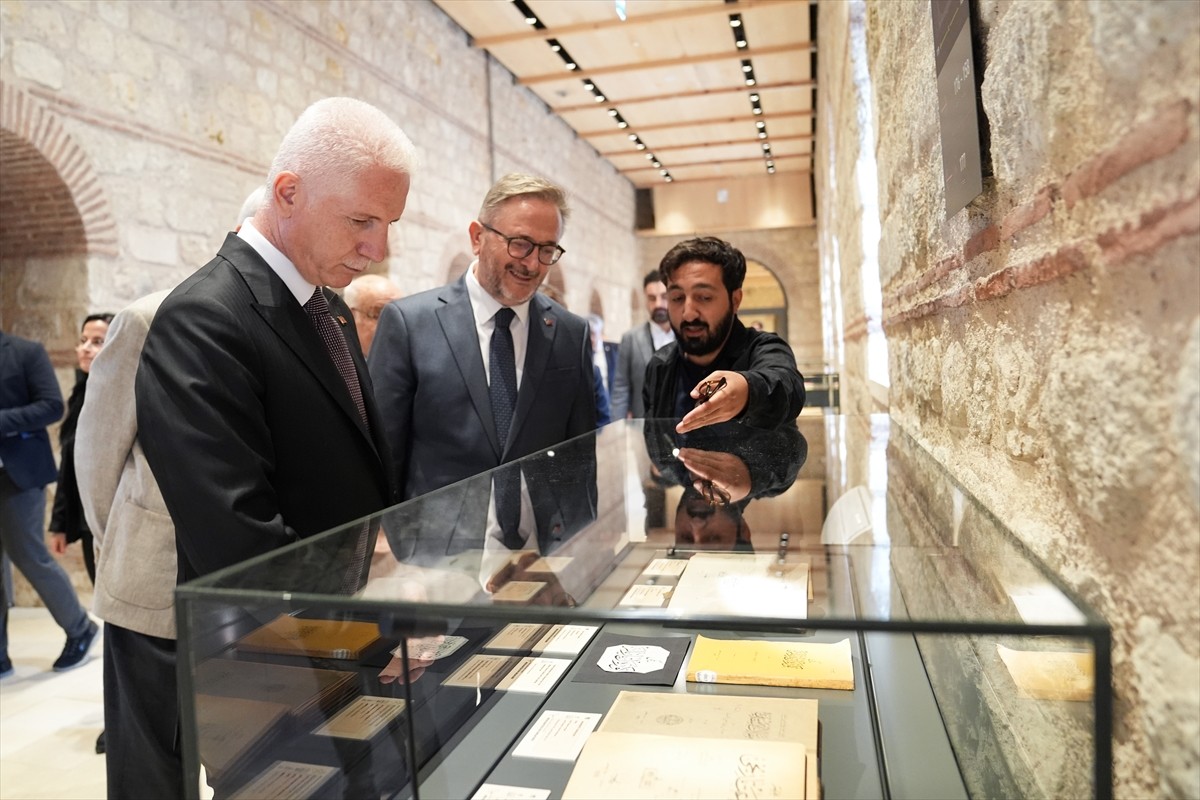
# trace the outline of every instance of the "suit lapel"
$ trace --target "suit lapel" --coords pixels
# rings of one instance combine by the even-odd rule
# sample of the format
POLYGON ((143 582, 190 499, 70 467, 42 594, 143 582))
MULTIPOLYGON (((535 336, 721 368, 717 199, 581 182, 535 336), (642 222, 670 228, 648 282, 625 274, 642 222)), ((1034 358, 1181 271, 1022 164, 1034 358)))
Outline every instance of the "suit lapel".
POLYGON ((503 456, 504 443, 500 442, 492 413, 490 396, 473 311, 467 293, 464 278, 445 288, 440 298, 444 304, 435 313, 475 410, 498 460, 503 456))
MULTIPOLYGON (((340 374, 329 356, 324 343, 306 312, 276 274, 247 243, 230 233, 221 252, 241 275, 255 298, 252 307, 317 380, 372 446, 376 450, 376 445, 366 428, 340 374)), ((365 372, 360 357, 353 359, 365 396, 370 384, 364 381, 365 372)), ((324 290, 332 306, 338 302, 328 290, 324 290)), ((357 347, 351 346, 352 358, 357 347)))

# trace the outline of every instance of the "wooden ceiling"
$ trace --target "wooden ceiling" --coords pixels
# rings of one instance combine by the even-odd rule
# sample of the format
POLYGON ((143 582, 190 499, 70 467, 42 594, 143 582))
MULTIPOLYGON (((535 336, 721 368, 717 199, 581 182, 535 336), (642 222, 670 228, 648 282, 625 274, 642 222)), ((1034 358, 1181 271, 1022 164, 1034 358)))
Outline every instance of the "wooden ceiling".
POLYGON ((487 51, 640 189, 688 181, 811 171, 815 105, 815 0, 468 0, 433 0, 472 37, 473 45, 487 51), (616 12, 622 4, 627 18, 623 22, 616 12))

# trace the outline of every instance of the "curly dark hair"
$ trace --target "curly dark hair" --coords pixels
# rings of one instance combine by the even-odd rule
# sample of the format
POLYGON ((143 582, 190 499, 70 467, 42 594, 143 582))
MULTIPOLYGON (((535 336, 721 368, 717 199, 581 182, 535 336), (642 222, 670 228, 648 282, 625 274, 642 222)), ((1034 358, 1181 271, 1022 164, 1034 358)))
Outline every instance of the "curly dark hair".
POLYGON ((697 261, 713 264, 721 269, 723 283, 729 294, 741 288, 746 274, 746 263, 744 255, 729 243, 714 237, 698 237, 678 243, 665 254, 658 268, 668 283, 676 270, 686 263, 697 261))

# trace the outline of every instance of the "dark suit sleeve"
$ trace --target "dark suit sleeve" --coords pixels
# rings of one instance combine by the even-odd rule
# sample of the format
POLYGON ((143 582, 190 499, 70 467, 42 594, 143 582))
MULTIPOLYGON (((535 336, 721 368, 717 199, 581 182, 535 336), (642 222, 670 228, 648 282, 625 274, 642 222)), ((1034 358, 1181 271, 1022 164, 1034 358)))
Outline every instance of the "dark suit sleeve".
POLYGON ((590 333, 587 323, 581 320, 582 330, 579 363, 581 373, 578 385, 581 389, 574 398, 567 425, 567 438, 572 438, 588 432, 594 431, 597 426, 597 407, 594 392, 586 389, 586 387, 593 387, 596 380, 596 367, 593 360, 590 333))
POLYGON ((772 428, 795 419, 803 408, 805 397, 803 379, 797 368, 793 352, 786 342, 773 334, 759 335, 751 345, 749 351, 749 365, 746 370, 738 369, 749 383, 749 397, 746 409, 738 420, 749 426, 757 428, 772 428))
POLYGON ((10 436, 43 429, 62 418, 64 408, 62 395, 50 360, 44 348, 38 345, 22 346, 20 361, 28 394, 28 402, 17 406, 0 408, 0 436, 10 436))
POLYGON ((382 417, 387 448, 394 460, 393 478, 402 496, 407 485, 410 430, 412 424, 413 404, 416 393, 416 377, 414 373, 408 319, 394 303, 385 305, 380 316, 368 358, 368 366, 376 401, 382 417))
POLYGON ((264 411, 261 355, 233 312, 217 301, 184 295, 175 302, 166 302, 150 327, 136 379, 136 399, 139 439, 174 523, 178 550, 193 574, 202 575, 295 541, 299 536, 281 519, 280 502, 268 478, 275 470, 273 442, 264 411))

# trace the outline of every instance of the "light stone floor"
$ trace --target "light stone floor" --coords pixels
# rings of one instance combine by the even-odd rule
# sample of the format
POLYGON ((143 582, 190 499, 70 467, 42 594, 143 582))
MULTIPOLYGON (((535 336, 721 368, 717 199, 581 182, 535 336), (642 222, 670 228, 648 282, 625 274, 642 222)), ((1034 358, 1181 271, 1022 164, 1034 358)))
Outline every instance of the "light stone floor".
POLYGON ((15 674, 0 680, 0 800, 74 800, 80 798, 101 800, 106 796, 105 757, 94 752, 95 740, 103 727, 102 662, 103 633, 92 646, 88 662, 64 674, 50 671, 65 642, 65 635, 44 608, 10 608, 8 627, 9 655, 14 664, 15 674))

